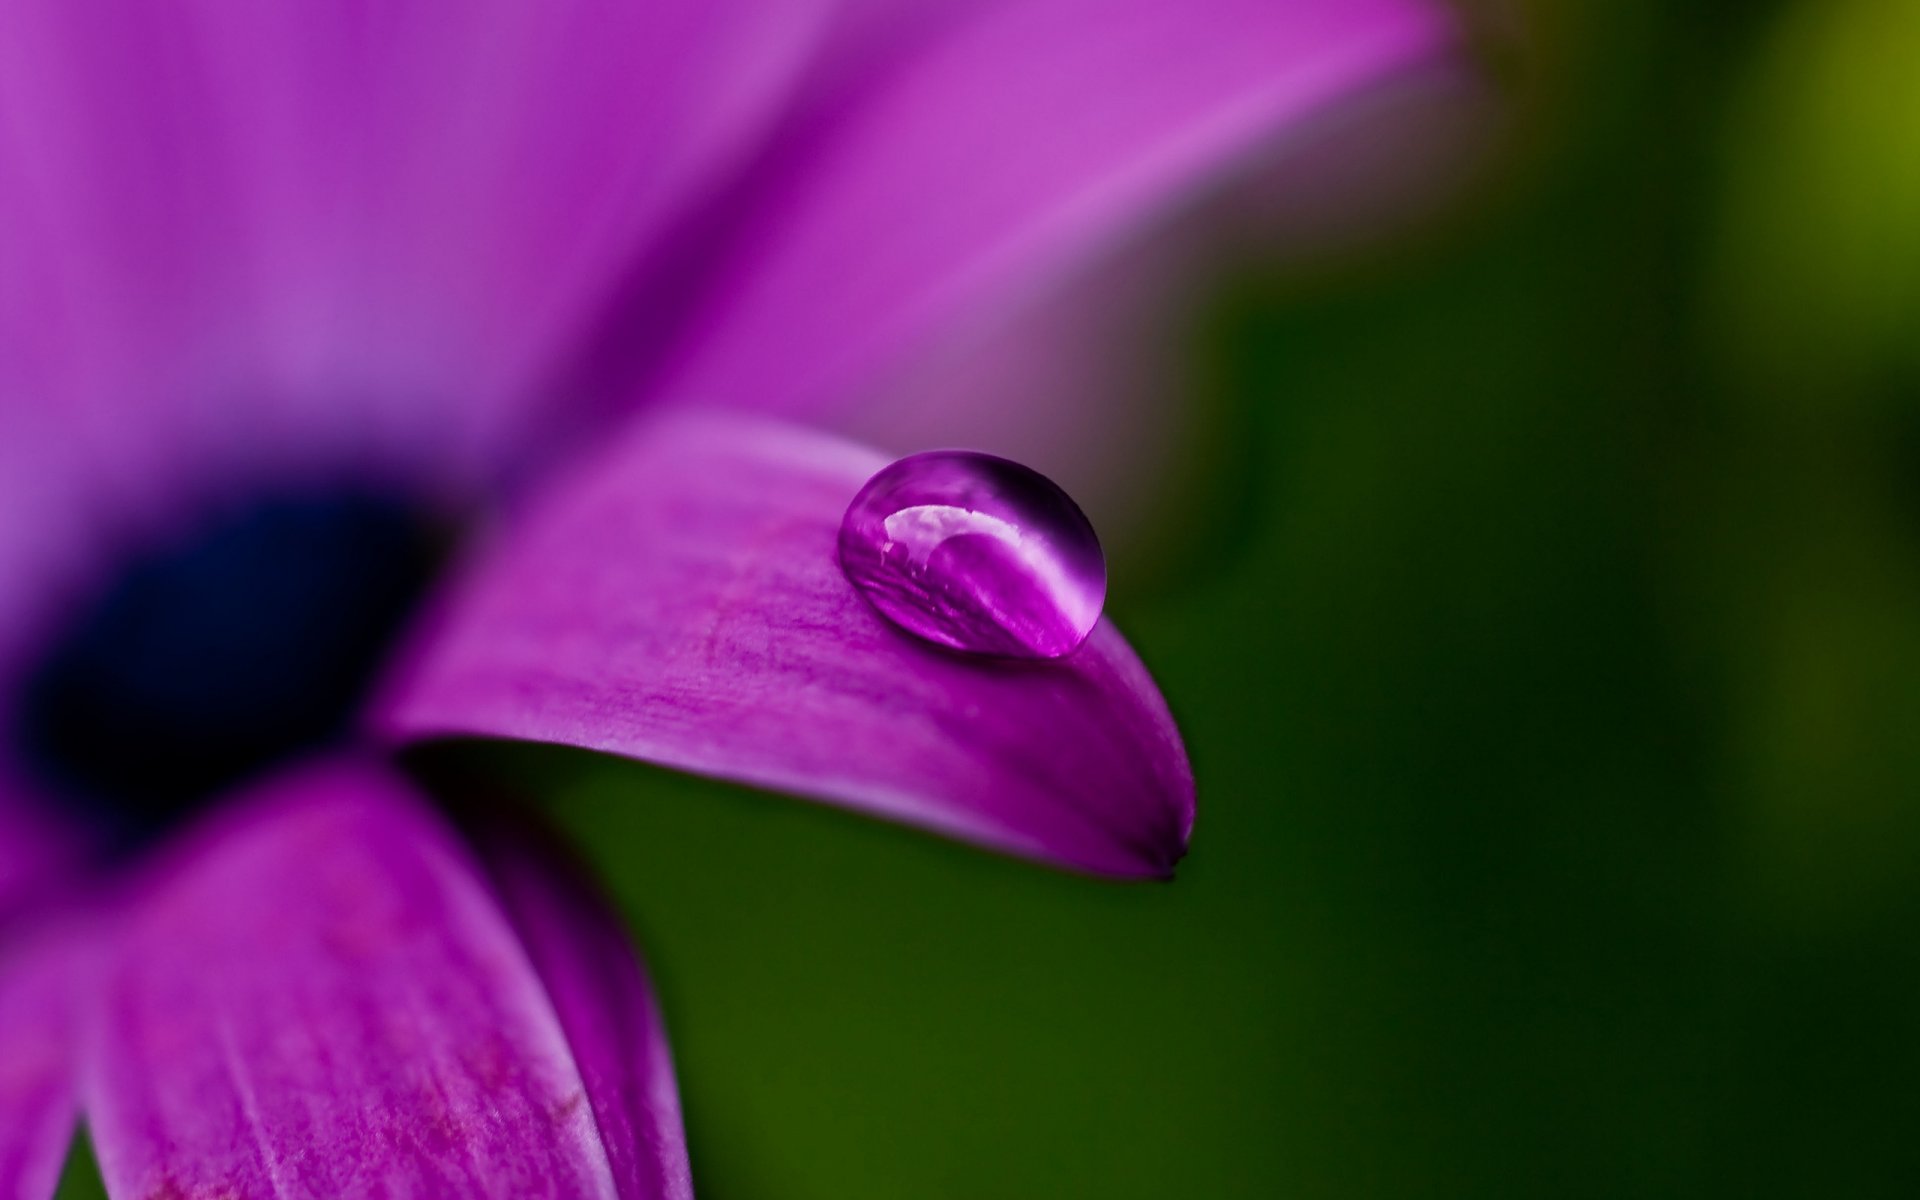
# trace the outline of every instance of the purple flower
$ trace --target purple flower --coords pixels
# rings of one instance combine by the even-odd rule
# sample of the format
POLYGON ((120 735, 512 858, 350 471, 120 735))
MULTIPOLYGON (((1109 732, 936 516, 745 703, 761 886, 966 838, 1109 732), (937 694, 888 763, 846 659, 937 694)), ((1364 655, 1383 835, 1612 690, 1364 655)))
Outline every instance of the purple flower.
POLYGON ((1250 147, 1342 96, 1443 52, 1450 28, 1423 0, 773 0, 437 5, 19 0, 0 14, 0 1047, 0 1195, 43 1196, 83 1115, 114 1196, 690 1195, 673 1075, 658 1013, 622 932, 550 845, 450 793, 428 802, 391 755, 428 738, 480 735, 592 748, 813 797, 1090 873, 1163 877, 1185 849, 1192 777, 1165 703, 1111 623, 1059 663, 972 660, 915 642, 865 606, 834 562, 841 513, 883 457, 775 418, 830 421, 965 317, 1059 275, 1250 147))

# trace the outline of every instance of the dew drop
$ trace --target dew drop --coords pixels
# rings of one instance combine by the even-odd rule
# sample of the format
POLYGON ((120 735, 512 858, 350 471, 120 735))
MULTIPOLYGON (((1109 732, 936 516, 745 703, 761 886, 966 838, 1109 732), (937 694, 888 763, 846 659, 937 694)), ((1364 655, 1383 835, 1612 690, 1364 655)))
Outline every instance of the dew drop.
POLYGON ((1068 655, 1084 641, 1100 618, 1106 590, 1106 568, 1096 535, 1082 511, 1057 485, 1033 470, 1005 459, 968 451, 933 451, 898 460, 877 473, 858 493, 844 516, 837 545, 841 570, 879 613, 910 633, 945 647, 981 654, 1044 659, 1068 655))

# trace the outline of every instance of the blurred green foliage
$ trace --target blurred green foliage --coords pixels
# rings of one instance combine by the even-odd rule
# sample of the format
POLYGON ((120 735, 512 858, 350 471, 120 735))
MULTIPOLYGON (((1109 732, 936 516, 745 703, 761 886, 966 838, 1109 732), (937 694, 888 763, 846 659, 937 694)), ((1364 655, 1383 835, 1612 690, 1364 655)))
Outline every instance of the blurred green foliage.
POLYGON ((1596 2, 1537 6, 1489 47, 1518 119, 1506 163, 1443 227, 1335 278, 1231 280, 1197 340, 1194 402, 1211 404, 1215 479, 1188 495, 1189 552, 1158 573, 1119 546, 1117 612, 1180 715, 1202 785, 1193 854, 1170 887, 1123 887, 1071 878, 788 800, 561 751, 482 751, 487 766, 533 781, 600 870, 649 951, 673 1026, 697 1174, 705 1200, 985 1197, 1908 1196, 1920 1193, 1912 1088, 1920 1068, 1920 345, 1914 321, 1920 276, 1920 20, 1897 0, 1691 6, 1596 2))

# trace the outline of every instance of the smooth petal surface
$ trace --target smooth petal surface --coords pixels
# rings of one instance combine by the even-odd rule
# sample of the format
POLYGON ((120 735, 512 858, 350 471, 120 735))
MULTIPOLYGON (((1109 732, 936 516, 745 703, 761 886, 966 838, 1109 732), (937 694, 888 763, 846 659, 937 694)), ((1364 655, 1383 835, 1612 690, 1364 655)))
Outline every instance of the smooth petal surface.
POLYGON ((1444 9, 1428 0, 1022 0, 969 5, 929 36, 816 102, 811 118, 788 132, 783 157, 760 178, 754 210, 657 386, 675 400, 794 411, 845 402, 964 312, 1044 284, 1167 203, 1205 184, 1239 154, 1342 96, 1443 52, 1453 29, 1444 9))
POLYGON ((73 1078, 73 1033, 66 958, 41 947, 0 946, 0 1200, 43 1200, 52 1195, 76 1123, 73 1078))
POLYGON ((80 846, 75 832, 60 828, 40 804, 29 799, 23 789, 15 789, 0 766, 0 929, 14 912, 57 885, 60 871, 75 855, 80 846))
POLYGON ((590 873, 545 830, 523 814, 496 807, 480 814, 467 826, 496 884, 496 889, 548 991, 579 1067, 621 1200, 691 1200, 693 1193, 678 1092, 663 1019, 625 928, 603 898, 585 882, 590 873))
POLYGON ((178 538, 211 513, 285 491, 376 491, 441 511, 459 509, 566 434, 548 397, 529 385, 579 338, 577 326, 670 223, 756 143, 817 38, 825 0, 475 1, 454 14, 430 0, 312 5, 254 0, 20 0, 0 6, 0 731, 13 685, 130 557, 178 538))
POLYGON ((1023 298, 977 310, 916 351, 906 369, 892 372, 835 427, 858 440, 904 452, 930 446, 978 445, 1037 468, 1069 490, 1112 546, 1143 536, 1183 541, 1170 484, 1196 465, 1214 411, 1192 398, 1225 282, 1245 274, 1310 275, 1424 231, 1481 177, 1506 115, 1489 83, 1463 61, 1445 59, 1355 92, 1280 133, 1232 168, 1219 190, 1134 231, 1126 244, 1023 298))
POLYGON ((88 1120, 109 1191, 120 1197, 426 1196, 611 1198, 617 1193, 580 1076, 542 983, 464 846, 400 784, 375 767, 330 763, 285 776, 222 814, 131 890, 116 963, 103 989, 85 1091, 88 1120))
POLYGON ((0 386, 0 406, 52 392, 72 428, 134 457, 149 438, 257 455, 261 438, 305 450, 479 458, 510 452, 528 385, 649 238, 757 139, 816 40, 822 3, 582 0, 478 0, 453 13, 426 0, 312 5, 244 0, 111 0, 103 5, 21 0, 0 10, 0 294, 0 344, 30 338, 33 347, 0 355, 36 365, 30 396, 0 386))
POLYGON ((575 473, 479 555, 373 718, 383 737, 498 736, 583 746, 814 797, 1068 867, 1122 876, 1165 876, 1184 851, 1192 817, 1192 778, 1176 729, 1150 677, 1108 621, 1077 652, 1057 662, 1021 663, 959 656, 924 643, 883 620, 855 592, 835 563, 835 543, 845 507, 883 459, 850 443, 747 418, 673 416, 643 426, 575 473))

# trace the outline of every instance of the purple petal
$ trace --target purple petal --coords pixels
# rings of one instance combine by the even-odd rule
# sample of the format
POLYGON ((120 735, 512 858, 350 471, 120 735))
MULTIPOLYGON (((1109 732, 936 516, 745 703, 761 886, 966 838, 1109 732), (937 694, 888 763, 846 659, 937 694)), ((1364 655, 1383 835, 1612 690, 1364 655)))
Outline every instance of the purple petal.
POLYGON ((454 18, 438 3, 286 5, 230 0, 143 0, 101 8, 48 0, 19 0, 0 15, 0 325, 0 403, 16 403, 9 361, 39 395, 70 413, 74 436, 101 437, 113 452, 133 454, 151 437, 249 454, 261 438, 370 453, 485 457, 507 451, 531 380, 649 238, 760 136, 817 36, 817 2, 475 0, 454 18))
POLYGON ((917 349, 904 369, 891 371, 837 429, 882 448, 975 444, 1038 468, 1069 490, 1114 546, 1145 527, 1169 537, 1167 485, 1192 459, 1206 406, 1168 403, 1194 385, 1195 320, 1226 279, 1246 272, 1249 261, 1276 273, 1317 267, 1430 222, 1479 172, 1503 121, 1487 82, 1450 59, 1355 92, 1287 131, 1237 166, 1219 191, 1133 232, 1127 244, 1095 258, 1046 288, 971 313, 917 349))
POLYGON ((787 147, 787 159, 764 183, 755 213, 658 387, 678 399, 791 411, 848 401, 913 348, 967 311, 1038 286, 1117 237, 1139 219, 1200 186, 1235 157, 1342 96, 1444 52, 1453 32, 1443 7, 1421 0, 1022 0, 971 6, 946 29, 828 98, 787 147))
POLYGON ((88 1118, 108 1189, 119 1196, 617 1196, 579 1070, 539 977, 464 847, 396 781, 375 767, 329 763, 286 776, 225 814, 130 891, 117 961, 99 997, 100 1017, 85 1088, 88 1118))
POLYGON ((955 323, 859 400, 838 429, 871 445, 909 450, 927 446, 978 445, 1036 468, 1065 488, 1086 511, 1110 546, 1125 545, 1129 536, 1167 515, 1167 485, 1184 453, 1190 456, 1197 405, 1169 402, 1193 386, 1192 319, 1203 310, 1216 230, 1209 210, 1098 260, 1056 286, 955 323))
POLYGON ((64 868, 75 859, 81 847, 75 832, 60 826, 39 802, 30 800, 24 790, 13 787, 0 768, 0 929, 4 928, 10 916, 58 886, 64 868))
POLYGON ((493 877, 499 895, 547 989, 577 1061, 615 1181, 623 1200, 691 1200, 693 1192, 671 1054, 662 1017, 624 926, 587 882, 588 873, 543 829, 507 810, 488 810, 473 823, 470 831, 493 877))
POLYGON ((973 659, 938 650, 893 627, 861 600, 835 563, 835 543, 845 507, 883 459, 849 443, 745 418, 673 416, 640 428, 569 479, 477 559, 373 720, 385 737, 498 736, 577 745, 806 795, 1074 868, 1122 876, 1165 876, 1184 851, 1193 813, 1192 778, 1175 727, 1150 677, 1108 621, 1072 657, 1042 664, 973 659))
POLYGON ((71 1007, 68 992, 70 957, 41 948, 11 947, 0 951, 0 1196, 13 1200, 39 1200, 52 1195, 76 1124, 76 1105, 72 1080, 71 1007))

